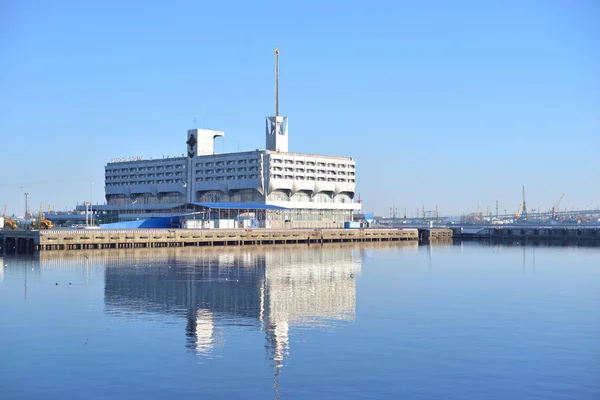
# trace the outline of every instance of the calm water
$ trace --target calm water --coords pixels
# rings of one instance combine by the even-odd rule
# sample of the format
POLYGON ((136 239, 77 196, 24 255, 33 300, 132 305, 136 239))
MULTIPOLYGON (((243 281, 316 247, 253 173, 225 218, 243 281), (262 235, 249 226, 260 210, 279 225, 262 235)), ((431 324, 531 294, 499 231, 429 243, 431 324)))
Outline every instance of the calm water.
POLYGON ((467 243, 460 245, 421 246, 396 244, 198 248, 43 253, 39 258, 3 258, 0 269, 0 399, 165 399, 209 398, 292 399, 600 399, 600 249, 575 247, 506 247, 467 243))

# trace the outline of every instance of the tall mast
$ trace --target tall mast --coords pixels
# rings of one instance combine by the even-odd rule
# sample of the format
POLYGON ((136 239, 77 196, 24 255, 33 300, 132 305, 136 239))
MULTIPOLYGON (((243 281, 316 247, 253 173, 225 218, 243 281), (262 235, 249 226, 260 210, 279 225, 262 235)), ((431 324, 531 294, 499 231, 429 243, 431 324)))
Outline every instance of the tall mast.
POLYGON ((275 116, 279 116, 278 107, 279 107, 278 92, 278 79, 279 75, 278 62, 279 51, 277 47, 275 50, 276 60, 276 73, 275 92, 275 116))

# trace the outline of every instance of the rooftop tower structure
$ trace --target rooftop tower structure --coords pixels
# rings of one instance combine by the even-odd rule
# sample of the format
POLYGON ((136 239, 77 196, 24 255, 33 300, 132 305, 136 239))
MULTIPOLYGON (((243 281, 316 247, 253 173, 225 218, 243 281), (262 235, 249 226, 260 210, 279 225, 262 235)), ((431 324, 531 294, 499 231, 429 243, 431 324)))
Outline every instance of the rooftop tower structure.
POLYGON ((279 116, 279 92, 278 88, 279 74, 279 65, 278 63, 279 51, 276 47, 275 52, 275 115, 266 118, 266 149, 268 150, 280 152, 288 152, 288 121, 287 117, 279 116))

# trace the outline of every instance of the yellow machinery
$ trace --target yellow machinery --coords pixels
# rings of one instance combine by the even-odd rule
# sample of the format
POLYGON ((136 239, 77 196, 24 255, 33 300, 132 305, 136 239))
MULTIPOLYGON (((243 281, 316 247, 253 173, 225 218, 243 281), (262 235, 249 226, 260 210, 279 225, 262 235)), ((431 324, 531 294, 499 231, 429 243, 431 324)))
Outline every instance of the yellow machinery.
POLYGON ((551 211, 552 213, 552 218, 554 221, 556 214, 557 211, 558 213, 560 204, 563 199, 564 195, 564 193, 563 193, 557 203, 553 206, 551 211))
POLYGON ((523 203, 521 203, 517 212, 515 215, 515 219, 519 219, 521 215, 521 213, 523 209, 523 203))
POLYGON ((17 229, 18 227, 17 223, 13 219, 8 216, 7 216, 6 212, 7 208, 5 204, 3 216, 4 216, 4 229, 6 230, 13 229, 17 229))
POLYGON ((32 224, 32 228, 35 229, 52 229, 55 225, 50 221, 44 218, 43 213, 43 209, 42 205, 40 205, 40 209, 38 219, 33 221, 32 224))

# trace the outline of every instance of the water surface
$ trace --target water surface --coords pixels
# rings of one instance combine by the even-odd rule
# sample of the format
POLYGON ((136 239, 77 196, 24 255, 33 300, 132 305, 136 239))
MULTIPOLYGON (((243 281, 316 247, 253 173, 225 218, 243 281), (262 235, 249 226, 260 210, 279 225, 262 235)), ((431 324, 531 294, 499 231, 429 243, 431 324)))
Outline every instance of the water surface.
POLYGON ((32 258, 3 257, 0 269, 0 398, 17 399, 212 398, 350 399, 354 398, 485 399, 600 399, 600 250, 596 248, 489 246, 478 243, 425 246, 397 243, 364 244, 113 250, 47 252, 32 258))

